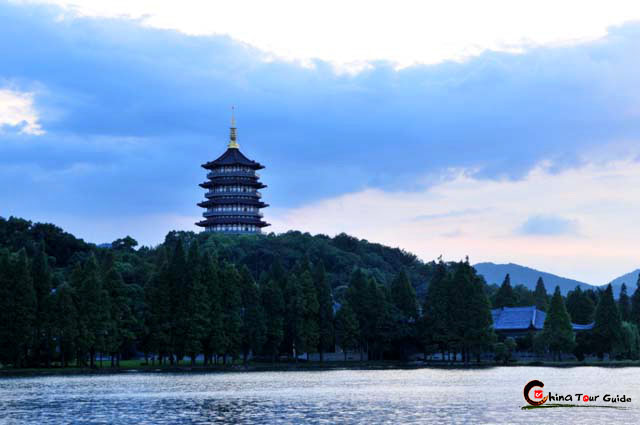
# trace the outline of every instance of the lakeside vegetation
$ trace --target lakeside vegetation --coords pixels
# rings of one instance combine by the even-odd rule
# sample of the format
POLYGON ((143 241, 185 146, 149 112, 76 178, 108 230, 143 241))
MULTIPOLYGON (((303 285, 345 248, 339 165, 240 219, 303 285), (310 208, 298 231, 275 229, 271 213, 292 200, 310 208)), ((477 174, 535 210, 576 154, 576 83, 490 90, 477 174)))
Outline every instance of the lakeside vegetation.
POLYGON ((417 352, 428 358, 436 352, 450 363, 457 359, 462 365, 486 361, 510 364, 514 350, 553 354, 555 360, 572 353, 580 360, 589 354, 616 359, 639 359, 640 290, 629 296, 625 288, 616 302, 610 287, 603 291, 583 291, 578 287, 564 298, 557 289, 550 298, 541 279, 533 292, 522 285, 512 286, 508 275, 501 286, 487 285, 466 259, 458 262, 422 262, 409 253, 340 234, 333 238, 293 232, 255 236, 234 236, 206 233, 170 232, 160 246, 136 248, 138 243, 128 236, 107 246, 90 245, 50 224, 34 223, 16 218, 0 219, 0 362, 4 368, 122 368, 195 366, 204 368, 246 363, 251 354, 254 362, 295 362, 317 353, 320 359, 337 346, 368 356, 369 362, 404 361, 417 352), (543 332, 514 339, 494 334, 490 308, 533 304, 548 313, 543 332), (570 323, 595 323, 593 331, 574 333, 570 323))

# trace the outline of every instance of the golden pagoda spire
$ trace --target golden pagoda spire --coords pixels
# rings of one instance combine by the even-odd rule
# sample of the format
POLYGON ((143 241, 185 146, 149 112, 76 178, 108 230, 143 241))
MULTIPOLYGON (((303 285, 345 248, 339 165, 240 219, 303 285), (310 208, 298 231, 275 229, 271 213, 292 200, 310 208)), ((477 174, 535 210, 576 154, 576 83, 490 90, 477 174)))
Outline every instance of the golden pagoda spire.
POLYGON ((232 105, 232 115, 231 120, 230 135, 230 139, 228 144, 228 148, 230 148, 239 149, 239 146, 237 142, 236 125, 234 111, 235 109, 232 105))

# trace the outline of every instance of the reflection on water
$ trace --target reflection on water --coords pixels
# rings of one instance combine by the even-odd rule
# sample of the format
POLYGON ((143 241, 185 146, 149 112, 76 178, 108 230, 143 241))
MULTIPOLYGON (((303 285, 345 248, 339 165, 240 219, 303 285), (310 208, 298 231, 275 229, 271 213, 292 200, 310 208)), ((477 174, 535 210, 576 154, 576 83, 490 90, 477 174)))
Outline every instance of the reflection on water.
POLYGON ((421 424, 448 423, 523 423, 548 424, 569 423, 592 424, 637 423, 640 389, 637 369, 583 368, 558 369, 550 368, 511 367, 477 370, 445 370, 433 369, 366 371, 266 372, 202 374, 126 374, 103 376, 79 376, 0 379, 0 424, 214 424, 218 423, 295 424, 303 423, 332 424, 410 423, 421 424), (572 408, 523 410, 522 388, 531 378, 545 382, 545 391, 561 394, 623 394, 633 399, 632 403, 624 403, 630 410, 572 408))

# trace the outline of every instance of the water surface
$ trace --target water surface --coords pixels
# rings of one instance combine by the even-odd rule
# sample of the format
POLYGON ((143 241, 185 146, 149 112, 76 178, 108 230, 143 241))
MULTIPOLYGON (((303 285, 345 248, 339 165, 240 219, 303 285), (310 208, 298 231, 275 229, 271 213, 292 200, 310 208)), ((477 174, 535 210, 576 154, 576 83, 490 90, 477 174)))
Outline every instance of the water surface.
POLYGON ((587 368, 508 367, 474 370, 419 369, 415 370, 354 370, 169 374, 133 373, 112 375, 14 378, 0 378, 0 424, 246 424, 294 424, 305 423, 328 424, 361 424, 516 423, 549 424, 569 423, 592 424, 637 423, 640 416, 640 389, 638 368, 587 368), (531 378, 545 382, 545 391, 562 394, 623 394, 632 398, 632 402, 612 406, 626 406, 627 410, 604 408, 564 408, 523 410, 522 388, 531 378))

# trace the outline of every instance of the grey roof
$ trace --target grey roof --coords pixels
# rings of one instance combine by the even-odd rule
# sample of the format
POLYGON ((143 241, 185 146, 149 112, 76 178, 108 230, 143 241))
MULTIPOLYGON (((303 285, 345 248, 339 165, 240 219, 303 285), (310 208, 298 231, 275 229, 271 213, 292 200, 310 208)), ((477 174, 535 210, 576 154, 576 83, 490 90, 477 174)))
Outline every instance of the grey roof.
POLYGON ((261 169, 265 167, 257 162, 249 159, 237 148, 228 148, 221 156, 214 160, 202 165, 202 167, 206 169, 210 169, 216 166, 229 165, 242 165, 247 166, 253 169, 261 169))
MULTIPOLYGON (((543 330, 546 312, 536 309, 534 305, 524 307, 505 307, 498 309, 494 309, 491 311, 495 330, 525 330, 529 329, 536 330, 543 330)), ((593 323, 585 325, 572 324, 573 330, 587 330, 593 328, 593 323)))

